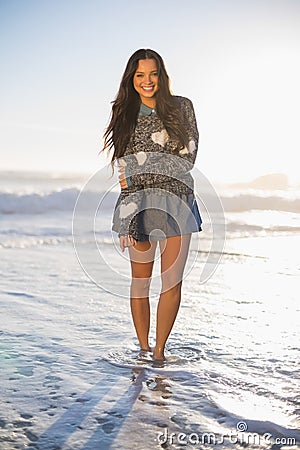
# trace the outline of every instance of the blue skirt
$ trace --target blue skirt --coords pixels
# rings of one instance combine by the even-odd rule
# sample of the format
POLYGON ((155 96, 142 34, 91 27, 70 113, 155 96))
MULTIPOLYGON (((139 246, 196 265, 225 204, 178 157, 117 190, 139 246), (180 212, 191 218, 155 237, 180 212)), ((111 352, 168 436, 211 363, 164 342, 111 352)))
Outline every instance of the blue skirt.
MULTIPOLYGON (((201 225, 202 221, 197 202, 193 193, 185 194, 175 194, 166 192, 164 196, 149 192, 142 198, 142 206, 139 211, 132 220, 132 235, 139 241, 155 241, 162 240, 169 237, 187 234, 202 231, 201 225)), ((117 212, 118 206, 120 202, 120 196, 115 207, 112 230, 119 232, 119 220, 117 212)))

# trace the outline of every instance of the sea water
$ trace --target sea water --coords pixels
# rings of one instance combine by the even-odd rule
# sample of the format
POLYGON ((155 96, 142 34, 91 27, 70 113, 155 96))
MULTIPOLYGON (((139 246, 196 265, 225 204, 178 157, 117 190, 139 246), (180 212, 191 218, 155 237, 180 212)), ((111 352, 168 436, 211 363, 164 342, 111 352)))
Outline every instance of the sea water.
MULTIPOLYGON (((101 183, 93 192, 86 189, 88 177, 2 172, 0 186, 0 242, 1 292, 0 345, 1 373, 0 450, 22 449, 65 450, 192 448, 296 448, 299 443, 299 294, 300 192, 294 189, 284 191, 240 190, 219 187, 216 191, 224 208, 225 237, 212 250, 209 215, 199 193, 199 204, 204 221, 203 231, 193 238, 184 280, 181 307, 166 348, 166 363, 153 363, 150 353, 140 354, 130 314, 129 299, 130 274, 127 249, 122 255, 115 234, 110 232, 112 211, 119 191, 101 183), (86 190, 86 206, 74 217, 74 208, 81 190, 86 190), (99 204, 103 205, 91 221, 89 205, 99 204), (206 279, 202 277, 204 267, 208 268, 206 279)), ((157 251, 151 294, 151 319, 150 344, 154 345, 156 307, 159 295, 159 255, 157 251)))

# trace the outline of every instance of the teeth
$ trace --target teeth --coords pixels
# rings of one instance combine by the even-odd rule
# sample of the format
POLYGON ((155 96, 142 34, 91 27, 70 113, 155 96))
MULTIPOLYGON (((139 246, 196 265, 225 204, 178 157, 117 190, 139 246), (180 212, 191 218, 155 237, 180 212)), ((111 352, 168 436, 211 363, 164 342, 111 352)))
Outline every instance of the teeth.
POLYGON ((149 91, 153 89, 153 85, 152 87, 143 87, 144 90, 149 90, 149 91))

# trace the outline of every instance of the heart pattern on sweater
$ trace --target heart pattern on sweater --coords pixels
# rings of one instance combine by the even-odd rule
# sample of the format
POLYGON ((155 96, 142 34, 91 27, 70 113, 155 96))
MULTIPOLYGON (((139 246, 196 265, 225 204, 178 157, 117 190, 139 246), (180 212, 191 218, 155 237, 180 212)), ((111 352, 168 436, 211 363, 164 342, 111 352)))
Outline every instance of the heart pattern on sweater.
POLYGON ((139 166, 140 164, 140 166, 144 164, 147 158, 147 156, 145 152, 141 151, 137 153, 136 152, 135 156, 137 160, 138 164, 139 166))
POLYGON ((189 143, 188 147, 189 148, 185 147, 179 151, 179 154, 184 154, 193 153, 195 151, 196 147, 195 141, 194 140, 190 140, 189 143))
POLYGON ((137 209, 137 204, 133 202, 131 202, 126 205, 122 204, 120 207, 120 209, 119 213, 120 219, 123 219, 134 213, 137 209))
POLYGON ((154 143, 158 144, 163 147, 165 146, 169 139, 169 136, 165 128, 159 132, 156 132, 152 133, 151 138, 154 143))
POLYGON ((195 149, 196 149, 196 145, 194 140, 190 140, 189 143, 189 153, 194 153, 195 149))

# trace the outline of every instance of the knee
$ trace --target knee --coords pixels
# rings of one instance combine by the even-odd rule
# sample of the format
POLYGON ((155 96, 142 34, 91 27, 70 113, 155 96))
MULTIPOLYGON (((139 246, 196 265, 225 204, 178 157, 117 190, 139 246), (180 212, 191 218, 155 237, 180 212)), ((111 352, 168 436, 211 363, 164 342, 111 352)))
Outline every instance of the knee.
POLYGON ((139 298, 143 297, 147 297, 149 294, 149 290, 151 281, 151 277, 147 277, 135 276, 133 274, 131 282, 131 297, 139 297, 139 298))
POLYGON ((179 294, 181 293, 182 282, 182 278, 177 275, 179 274, 162 274, 161 278, 162 284, 162 292, 164 292, 172 289, 175 292, 179 294))

